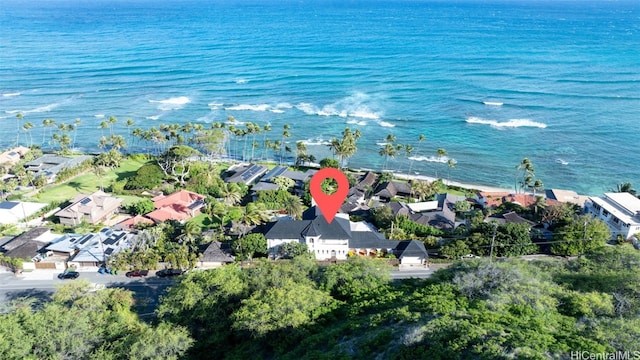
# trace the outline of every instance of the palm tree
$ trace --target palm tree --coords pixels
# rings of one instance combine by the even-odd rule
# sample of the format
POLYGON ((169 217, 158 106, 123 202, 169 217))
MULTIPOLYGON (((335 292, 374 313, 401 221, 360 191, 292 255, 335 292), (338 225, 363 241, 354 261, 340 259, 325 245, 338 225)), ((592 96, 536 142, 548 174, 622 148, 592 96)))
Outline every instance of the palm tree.
POLYGON ((299 197, 294 195, 290 195, 283 199, 281 204, 286 212, 291 216, 296 219, 300 219, 302 215, 303 211, 303 206, 302 199, 299 197))
POLYGON ((105 121, 102 121, 99 126, 99 127, 101 130, 102 137, 104 137, 104 129, 110 128, 109 127, 109 123, 105 121))
POLYGON ((539 211, 541 211, 545 209, 546 207, 546 201, 543 196, 537 196, 536 199, 535 203, 533 204, 534 212, 537 215, 539 211))
POLYGON ((383 156, 385 157, 384 164, 384 170, 387 170, 387 166, 388 160, 389 157, 394 158, 397 152, 396 147, 392 145, 394 144, 388 143, 386 143, 384 147, 379 151, 379 155, 383 156))
POLYGON ((193 221, 189 221, 185 223, 185 225, 183 231, 184 238, 188 243, 192 245, 196 243, 196 239, 200 236, 202 232, 202 227, 201 229, 200 225, 193 221))
MULTIPOLYGON (((410 162, 411 165, 411 160, 409 158, 412 153, 414 149, 413 145, 407 144, 404 146, 405 154, 405 155, 410 162)), ((410 164, 408 173, 410 174, 411 168, 411 166, 410 164)))
POLYGON ((126 120, 126 123, 128 136, 134 136, 131 131, 131 127, 135 125, 135 122, 130 118, 126 120))
MULTIPOLYGON (((421 146, 422 142, 426 139, 424 134, 420 134, 418 140, 418 145, 421 149, 421 146)), ((410 174, 413 164, 413 159, 410 160, 409 172, 410 174)), ((420 149, 416 151, 416 155, 418 155, 420 149)))
POLYGON ((114 116, 110 116, 108 119, 109 128, 110 132, 110 135, 113 135, 113 128, 114 126, 117 122, 118 121, 116 117, 114 116))
POLYGON ((22 113, 20 112, 19 111, 16 115, 16 146, 20 145, 19 144, 20 125, 20 123, 23 119, 24 117, 22 113))
POLYGON ((637 192, 636 191, 633 187, 631 182, 625 182, 616 185, 616 189, 612 190, 615 192, 621 193, 626 192, 631 194, 635 196, 637 196, 637 192))
MULTIPOLYGON (((532 181, 533 181, 534 169, 532 162, 528 158, 524 158, 520 163, 520 164, 516 166, 516 170, 522 170, 522 179, 520 184, 521 186, 521 191, 526 186, 530 186, 532 181)), ((516 187, 515 191, 518 192, 517 185, 517 179, 516 181, 516 187)), ((518 175, 516 174, 516 180, 518 175)))
POLYGON ((100 186, 100 190, 103 191, 103 177, 106 173, 106 171, 104 167, 96 162, 92 165, 92 170, 94 174, 98 177, 100 186))
POLYGON ((304 142, 302 141, 297 141, 296 144, 296 158, 295 165, 297 166, 301 165, 306 157, 307 153, 307 148, 304 142))
POLYGON ((78 118, 76 118, 73 123, 74 135, 72 144, 72 148, 76 149, 75 148, 75 146, 77 134, 77 130, 80 124, 81 124, 81 120, 78 118))
POLYGON ((235 183, 225 183, 221 186, 220 191, 226 205, 232 206, 240 202, 241 198, 242 198, 241 191, 240 187, 235 183))
POLYGON ((124 137, 120 135, 112 135, 110 139, 112 148, 118 151, 121 149, 126 148, 126 141, 124 137))
POLYGON ((450 183, 450 173, 451 169, 455 168, 456 164, 457 166, 457 161, 455 159, 449 158, 447 162, 447 165, 449 169, 448 174, 448 180, 450 183))
POLYGON ((438 191, 434 182, 430 183, 426 181, 414 180, 411 183, 411 191, 412 195, 418 199, 418 201, 422 201, 434 195, 438 191))
POLYGON ((42 146, 44 147, 46 131, 47 128, 56 126, 55 125, 55 120, 51 119, 45 119, 42 121, 43 129, 43 133, 42 146))
POLYGON ((30 122, 25 122, 22 127, 26 134, 27 133, 29 135, 30 143, 29 147, 33 146, 33 142, 32 137, 30 133, 30 131, 34 126, 34 124, 30 122))
POLYGON ((279 151, 280 151, 280 165, 282 165, 283 161, 283 150, 282 146, 284 145, 285 141, 285 139, 290 137, 291 135, 289 131, 290 130, 290 126, 288 124, 284 124, 283 128, 282 137, 282 138, 279 151))
MULTIPOLYGON (((436 155, 439 161, 441 161, 443 157, 444 157, 447 155, 447 151, 443 148, 438 148, 436 152, 436 155)), ((438 178, 437 167, 436 168, 436 173, 435 177, 438 178)))
POLYGON ((240 224, 244 225, 242 230, 241 237, 245 235, 246 228, 252 225, 257 225, 268 222, 270 219, 269 212, 264 208, 264 204, 258 203, 249 203, 244 209, 244 211, 240 219, 240 224))
POLYGON ((267 133, 267 132, 271 131, 272 127, 268 124, 266 125, 264 125, 262 129, 263 135, 263 142, 264 146, 263 151, 263 159, 266 159, 266 155, 267 149, 271 148, 270 147, 270 141, 268 140, 266 139, 267 133))

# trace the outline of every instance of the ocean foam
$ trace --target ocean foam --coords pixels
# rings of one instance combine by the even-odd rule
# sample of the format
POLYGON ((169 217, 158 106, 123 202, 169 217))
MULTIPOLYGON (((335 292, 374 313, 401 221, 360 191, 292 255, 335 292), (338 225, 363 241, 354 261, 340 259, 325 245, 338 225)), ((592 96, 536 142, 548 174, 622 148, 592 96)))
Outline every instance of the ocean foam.
POLYGON ((449 158, 445 156, 439 157, 431 156, 433 157, 417 156, 413 156, 408 158, 410 160, 421 162, 421 161, 430 162, 443 163, 447 163, 449 159, 449 158))
POLYGON ((20 92, 17 92, 13 93, 3 93, 2 96, 5 97, 11 97, 20 96, 21 94, 20 92))
POLYGON ((367 122, 365 121, 360 121, 353 119, 351 120, 349 120, 345 123, 350 124, 352 124, 360 126, 366 126, 367 124, 367 122))
POLYGON ((503 102, 484 101, 483 100, 483 104, 491 106, 502 106, 503 104, 503 102))
POLYGON ((227 107, 225 107, 225 110, 236 111, 267 111, 270 107, 270 105, 266 104, 253 105, 249 104, 242 104, 233 106, 227 107))
POLYGON ((95 114, 94 117, 100 119, 105 117, 105 115, 103 114, 95 114))
POLYGON ((236 79, 235 82, 237 84, 244 84, 249 82, 249 80, 241 78, 240 79, 236 79))
POLYGON ((186 96, 181 96, 179 97, 174 97, 162 100, 149 100, 150 103, 155 103, 159 104, 158 109, 164 111, 176 110, 180 109, 192 101, 186 96))
POLYGON ((10 114, 14 114, 21 113, 24 115, 33 113, 37 113, 48 112, 52 110, 60 105, 59 103, 55 103, 40 107, 30 110, 11 110, 5 111, 5 113, 10 114))
POLYGON ((285 112, 285 111, 280 109, 275 108, 268 110, 273 113, 278 113, 280 114, 285 112))
POLYGON ((308 115, 327 116, 327 117, 334 116, 345 118, 349 117, 373 120, 379 120, 383 114, 381 111, 375 109, 375 103, 373 103, 368 95, 361 93, 356 93, 335 102, 319 107, 310 103, 299 103, 294 107, 308 115))
POLYGON ((558 163, 565 166, 570 164, 568 163, 570 162, 568 162, 561 158, 557 158, 556 161, 558 163))
POLYGON ((302 143, 308 146, 325 146, 330 144, 330 142, 321 138, 313 138, 315 139, 310 139, 302 140, 302 143))
POLYGON ((469 117, 465 122, 472 124, 480 124, 489 125, 495 128, 507 128, 530 127, 535 127, 543 129, 548 126, 544 123, 536 122, 530 119, 510 119, 506 122, 501 122, 494 120, 489 120, 476 117, 469 117))
POLYGON ((209 106, 211 110, 216 110, 220 108, 220 107, 224 105, 223 103, 208 103, 208 107, 209 106))
POLYGON ((160 117, 160 115, 156 115, 154 116, 147 116, 146 119, 151 120, 158 120, 160 117))
POLYGON ((378 124, 383 127, 395 127, 395 125, 385 121, 380 121, 378 124))
POLYGON ((275 107, 279 109, 290 109, 294 106, 288 103, 284 102, 285 103, 278 103, 275 107))

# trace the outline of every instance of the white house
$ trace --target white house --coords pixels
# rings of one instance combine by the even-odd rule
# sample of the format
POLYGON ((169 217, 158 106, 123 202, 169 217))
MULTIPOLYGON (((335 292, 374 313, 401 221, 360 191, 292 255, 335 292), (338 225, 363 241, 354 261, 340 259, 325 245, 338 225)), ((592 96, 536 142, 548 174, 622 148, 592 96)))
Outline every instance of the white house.
POLYGON ((613 239, 620 235, 629 240, 633 235, 640 233, 640 200, 629 193, 605 193, 603 197, 590 197, 591 203, 586 206, 587 211, 595 217, 601 219, 607 224, 611 231, 613 239))
POLYGON ((363 222, 351 222, 346 214, 337 214, 332 222, 328 223, 322 214, 318 211, 316 207, 312 207, 303 213, 303 220, 278 220, 265 234, 267 241, 269 256, 275 259, 278 255, 279 247, 286 243, 295 242, 306 244, 309 251, 313 253, 318 261, 330 259, 341 260, 347 259, 349 254, 364 256, 377 256, 381 254, 393 254, 406 259, 407 262, 414 262, 421 263, 427 258, 427 253, 422 243, 418 246, 407 241, 398 241, 388 240, 371 225, 363 222))

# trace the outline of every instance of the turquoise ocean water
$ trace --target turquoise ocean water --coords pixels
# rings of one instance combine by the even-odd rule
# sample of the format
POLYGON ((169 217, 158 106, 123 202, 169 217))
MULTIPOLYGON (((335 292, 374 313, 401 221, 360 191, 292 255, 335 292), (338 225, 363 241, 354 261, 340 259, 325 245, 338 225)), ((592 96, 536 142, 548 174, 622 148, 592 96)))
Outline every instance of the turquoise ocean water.
MULTIPOLYGON (((512 188, 516 166, 524 156, 532 159, 538 176, 547 187, 572 189, 586 194, 599 194, 626 180, 640 184, 640 1, 278 1, 83 1, 67 0, 31 1, 1 0, 0 11, 0 146, 7 147, 16 142, 15 113, 20 112, 37 127, 30 132, 35 144, 42 141, 44 118, 69 123, 80 117, 77 146, 89 150, 96 148, 101 131, 97 125, 111 115, 120 119, 115 131, 125 134, 124 120, 131 117, 140 128, 172 123, 224 121, 231 114, 235 119, 273 125, 272 138, 278 139, 283 124, 291 124, 291 144, 303 139, 318 158, 329 155, 325 142, 348 126, 362 131, 358 154, 349 161, 352 167, 381 168, 384 160, 377 153, 387 134, 394 134, 398 142, 415 144, 413 170, 425 175, 447 174, 447 165, 437 162, 436 148, 445 148, 458 165, 448 175, 454 180, 512 188), (418 146, 418 134, 424 134, 428 140, 418 146)), ((403 155, 389 161, 390 169, 407 171, 409 160, 403 155)), ((27 134, 21 133, 20 142, 27 143, 27 134)))

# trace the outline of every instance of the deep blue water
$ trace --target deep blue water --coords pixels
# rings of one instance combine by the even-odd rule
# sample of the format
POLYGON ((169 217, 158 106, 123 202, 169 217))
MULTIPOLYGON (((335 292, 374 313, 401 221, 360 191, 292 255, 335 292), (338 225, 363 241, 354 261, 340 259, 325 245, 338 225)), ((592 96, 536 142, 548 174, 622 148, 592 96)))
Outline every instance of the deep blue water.
MULTIPOLYGON (((435 161, 436 148, 445 148, 458 165, 449 171, 452 180, 513 187, 514 168, 524 156, 532 159, 538 176, 547 187, 572 189, 586 194, 599 194, 626 180, 640 186, 640 3, 636 1, 157 1, 146 0, 120 1, 28 1, 2 0, 0 7, 0 99, 1 147, 16 144, 16 112, 37 126, 29 132, 35 143, 43 141, 43 118, 69 123, 81 118, 76 146, 86 149, 96 148, 101 131, 97 125, 111 115, 119 119, 114 132, 126 134, 125 119, 132 118, 140 128, 169 123, 225 121, 231 114, 235 119, 273 125, 272 138, 279 140, 282 124, 291 124, 291 146, 298 139, 318 144, 340 134, 345 126, 361 129, 363 136, 350 166, 381 169, 384 159, 376 153, 387 134, 395 134, 398 142, 415 144, 413 170, 426 175, 447 174, 447 165, 435 161), (422 145, 416 143, 420 133, 428 138, 422 145), (482 102, 504 103, 500 107, 482 102)), ((403 154, 388 162, 390 169, 407 171, 409 160, 403 154)), ((326 145, 309 145, 310 152, 321 158, 330 154, 326 145)), ((20 143, 29 143, 28 134, 21 132, 20 143)))

